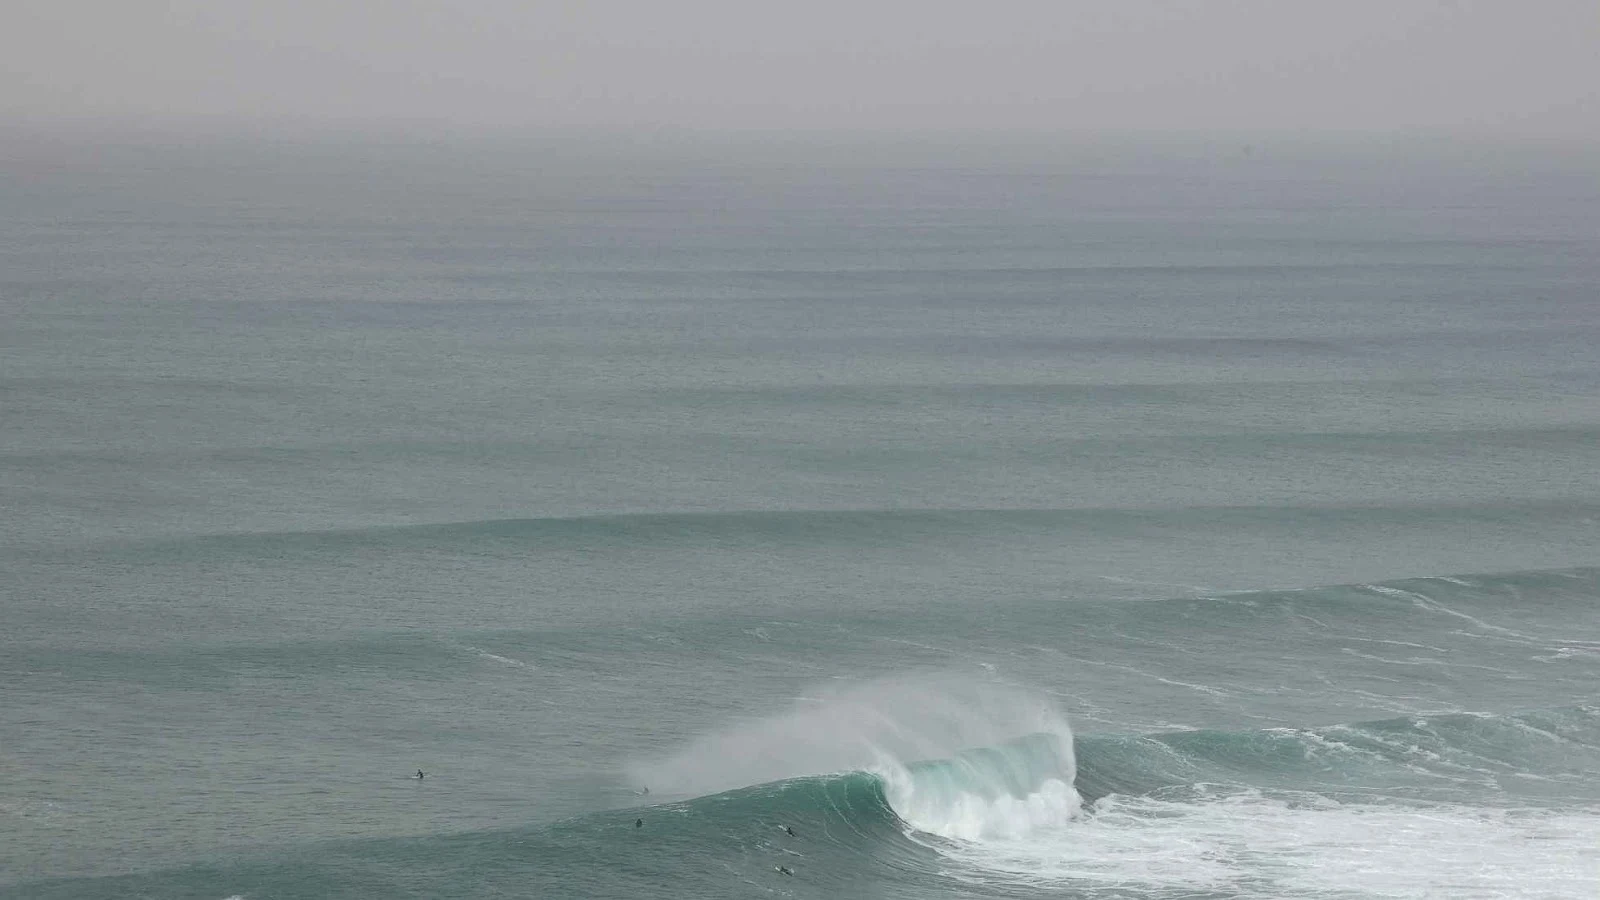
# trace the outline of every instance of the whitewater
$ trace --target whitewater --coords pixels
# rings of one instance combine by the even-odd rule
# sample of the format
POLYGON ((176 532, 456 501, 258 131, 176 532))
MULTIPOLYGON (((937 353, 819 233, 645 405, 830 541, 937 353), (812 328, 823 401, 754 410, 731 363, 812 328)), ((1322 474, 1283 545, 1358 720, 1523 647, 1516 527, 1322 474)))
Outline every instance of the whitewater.
POLYGON ((784 831, 755 845, 780 867, 807 875, 828 891, 844 891, 860 871, 839 878, 837 858, 865 838, 899 866, 952 879, 976 896, 1008 896, 1012 892, 1210 896, 1581 896, 1598 884, 1593 851, 1600 813, 1549 803, 1554 785, 1588 781, 1600 763, 1600 707, 1587 706, 1514 717, 1453 715, 1241 733, 1187 731, 1094 737, 1081 742, 1089 765, 1079 783, 1072 734, 1047 697, 1010 687, 925 676, 858 685, 789 712, 701 739, 668 760, 637 767, 634 775, 696 799, 655 806, 650 812, 684 817, 672 827, 693 827, 706 818, 736 832, 784 831), (1552 745, 1565 752, 1565 764, 1547 776, 1516 771, 1519 763, 1552 745), (750 787, 700 795, 709 785, 752 783, 750 787), (748 825, 727 814, 724 804, 751 816, 748 825), (1483 807, 1484 788, 1497 802, 1483 807), (978 734, 993 743, 971 747, 978 734))
POLYGON ((750 897, 1152 900, 1596 897, 1600 878, 1600 181, 1595 159, 1526 148, 1076 145, 798 148, 727 140, 641 148, 463 140, 444 149, 376 142, 161 141, 137 136, 99 146, 19 143, 0 188, 0 897, 24 900, 750 897))

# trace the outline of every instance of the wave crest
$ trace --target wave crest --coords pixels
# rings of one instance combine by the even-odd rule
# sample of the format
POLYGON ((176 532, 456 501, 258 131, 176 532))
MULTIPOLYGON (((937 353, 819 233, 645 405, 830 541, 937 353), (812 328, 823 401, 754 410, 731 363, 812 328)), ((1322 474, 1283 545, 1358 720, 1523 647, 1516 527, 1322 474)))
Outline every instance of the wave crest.
POLYGON ((1017 687, 948 676, 889 678, 843 689, 820 691, 781 714, 703 737, 664 759, 634 764, 633 779, 661 793, 689 797, 802 777, 855 772, 871 773, 881 781, 884 801, 906 826, 938 836, 968 840, 1024 834, 1040 826, 1062 824, 1079 810, 1073 740, 1067 721, 1047 696, 1017 687))
POLYGON ((952 758, 890 767, 876 773, 883 779, 886 801, 902 821, 920 831, 949 838, 973 841, 998 838, 1018 838, 1042 827, 1061 826, 1079 813, 1082 803, 1073 785, 1075 768, 1070 736, 1043 732, 998 746, 957 752, 952 758))

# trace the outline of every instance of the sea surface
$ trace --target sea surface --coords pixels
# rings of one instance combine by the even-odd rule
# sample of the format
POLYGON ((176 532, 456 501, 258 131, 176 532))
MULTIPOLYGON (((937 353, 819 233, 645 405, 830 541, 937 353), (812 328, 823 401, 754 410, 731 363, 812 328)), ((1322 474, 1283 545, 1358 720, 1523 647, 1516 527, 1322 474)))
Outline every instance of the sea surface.
POLYGON ((513 898, 1595 898, 1600 889, 1600 169, 1594 156, 1466 145, 897 145, 755 140, 578 141, 40 137, 11 135, 0 163, 0 897, 67 899, 513 898))

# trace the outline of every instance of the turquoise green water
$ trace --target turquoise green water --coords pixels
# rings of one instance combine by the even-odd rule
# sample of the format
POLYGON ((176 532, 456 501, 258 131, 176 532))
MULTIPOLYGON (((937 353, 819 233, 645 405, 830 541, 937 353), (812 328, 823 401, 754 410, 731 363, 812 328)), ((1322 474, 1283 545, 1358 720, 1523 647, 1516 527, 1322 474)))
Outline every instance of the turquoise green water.
POLYGON ((1592 164, 1538 156, 1239 158, 1206 154, 828 158, 827 165, 727 148, 576 160, 548 148, 204 145, 17 153, 0 188, 0 895, 34 898, 561 897, 1567 897, 1600 890, 1600 297, 1600 192, 1592 164))

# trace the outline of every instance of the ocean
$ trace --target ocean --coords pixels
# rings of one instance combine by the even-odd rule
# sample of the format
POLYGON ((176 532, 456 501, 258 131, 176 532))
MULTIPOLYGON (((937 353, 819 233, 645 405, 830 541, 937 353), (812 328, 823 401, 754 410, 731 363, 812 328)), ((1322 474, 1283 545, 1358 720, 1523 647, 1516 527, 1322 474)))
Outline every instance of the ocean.
POLYGON ((12 139, 0 177, 0 897, 290 900, 294 898, 1594 898, 1600 888, 1600 162, 1556 149, 1394 144, 788 142, 775 138, 608 140, 78 137, 12 139))

